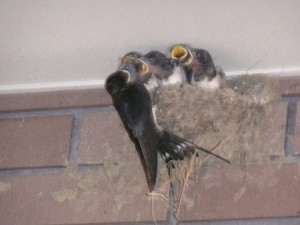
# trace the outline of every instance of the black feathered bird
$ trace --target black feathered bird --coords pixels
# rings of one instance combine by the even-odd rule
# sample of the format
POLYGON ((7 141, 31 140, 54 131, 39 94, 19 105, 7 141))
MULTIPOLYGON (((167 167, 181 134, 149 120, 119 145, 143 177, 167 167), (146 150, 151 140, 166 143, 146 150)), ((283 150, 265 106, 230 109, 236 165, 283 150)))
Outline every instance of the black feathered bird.
POLYGON ((153 117, 151 101, 151 98, 149 93, 141 81, 137 80, 128 83, 131 74, 127 71, 124 70, 120 71, 116 71, 107 78, 105 86, 106 89, 111 96, 115 107, 123 123, 141 158, 150 192, 154 189, 157 173, 157 169, 158 151, 167 163, 171 160, 182 160, 186 157, 190 157, 197 149, 213 155, 229 163, 229 161, 184 139, 178 136, 160 128, 155 122, 153 117))

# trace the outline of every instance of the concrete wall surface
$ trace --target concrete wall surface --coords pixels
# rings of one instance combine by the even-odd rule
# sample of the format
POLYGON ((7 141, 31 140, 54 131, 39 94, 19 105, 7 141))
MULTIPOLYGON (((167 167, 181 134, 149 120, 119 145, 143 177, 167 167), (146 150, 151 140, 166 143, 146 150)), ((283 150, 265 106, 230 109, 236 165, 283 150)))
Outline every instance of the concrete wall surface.
POLYGON ((204 48, 210 51, 216 63, 222 66, 227 73, 234 74, 249 70, 274 71, 282 70, 287 71, 300 71, 300 1, 296 0, 209 0, 169 0, 165 1, 157 0, 146 1, 132 0, 111 0, 107 1, 85 0, 50 0, 29 0, 25 1, 17 0, 0 0, 0 91, 26 88, 92 85, 103 84, 104 79, 117 68, 121 56, 132 49, 143 53, 156 49, 166 53, 174 43, 188 43, 195 47, 204 48))

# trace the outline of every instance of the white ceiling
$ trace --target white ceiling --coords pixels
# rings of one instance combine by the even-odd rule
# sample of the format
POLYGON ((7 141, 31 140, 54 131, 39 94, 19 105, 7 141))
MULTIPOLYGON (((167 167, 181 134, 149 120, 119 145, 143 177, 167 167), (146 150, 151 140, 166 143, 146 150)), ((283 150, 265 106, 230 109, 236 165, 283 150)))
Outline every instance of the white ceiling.
POLYGON ((259 70, 278 69, 283 68, 292 70, 300 68, 300 1, 296 0, 198 0, 170 0, 166 1, 156 0, 143 1, 139 0, 111 0, 107 1, 87 0, 50 0, 43 0, 11 1, 0 0, 0 88, 29 86, 50 84, 54 86, 69 83, 85 84, 99 82, 111 73, 117 68, 121 56, 129 51, 136 50, 143 53, 155 49, 166 52, 170 46, 176 43, 188 43, 197 48, 205 48, 211 52, 216 63, 220 65, 228 72, 244 71, 250 69, 259 70))

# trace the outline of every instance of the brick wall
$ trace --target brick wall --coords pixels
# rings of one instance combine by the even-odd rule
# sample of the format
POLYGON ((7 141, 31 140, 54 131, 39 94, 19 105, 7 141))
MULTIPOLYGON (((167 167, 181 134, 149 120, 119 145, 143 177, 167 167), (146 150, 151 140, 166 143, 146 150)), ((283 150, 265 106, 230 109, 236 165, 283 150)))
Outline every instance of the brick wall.
MULTIPOLYGON (((109 96, 102 90, 92 89, 41 93, 13 94, 0 95, 0 224, 96 224, 105 223, 152 224, 154 219, 161 224, 176 224, 169 205, 165 201, 155 198, 152 202, 146 194, 148 190, 138 156, 130 142, 118 116, 111 104, 109 96)), ((190 184, 180 210, 179 219, 184 224, 300 224, 300 134, 300 77, 295 77, 281 78, 280 84, 282 99, 274 109, 271 117, 264 121, 261 139, 267 144, 262 146, 261 151, 266 151, 274 162, 270 164, 258 163, 247 166, 247 178, 240 167, 232 166, 222 170, 209 168, 211 176, 207 177, 205 172, 197 173, 197 183, 190 184), (255 177, 255 185, 246 181, 255 177), (279 127, 285 127, 284 132, 277 132, 279 127), (270 120, 277 122, 270 127, 270 120)))

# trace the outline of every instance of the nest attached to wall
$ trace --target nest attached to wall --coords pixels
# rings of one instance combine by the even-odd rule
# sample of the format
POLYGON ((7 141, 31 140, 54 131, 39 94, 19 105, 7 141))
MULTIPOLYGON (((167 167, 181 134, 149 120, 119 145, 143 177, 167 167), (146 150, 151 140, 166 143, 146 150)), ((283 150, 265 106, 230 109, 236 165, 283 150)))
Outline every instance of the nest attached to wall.
MULTIPOLYGON (((220 90, 209 90, 185 84, 183 85, 173 85, 162 87, 155 92, 154 100, 157 105, 157 115, 158 123, 161 127, 174 133, 204 148, 211 149, 221 141, 215 152, 228 159, 234 164, 241 163, 239 155, 246 155, 250 156, 252 151, 256 148, 255 141, 259 134, 259 128, 261 121, 267 117, 272 112, 273 104, 280 98, 280 94, 278 90, 278 82, 276 78, 256 75, 246 75, 231 79, 228 83, 228 87, 220 90)), ((211 158, 210 162, 220 164, 220 160, 211 158)), ((252 157, 247 157, 251 161, 255 159, 252 157)))
MULTIPOLYGON (((214 152, 231 161, 230 165, 204 153, 200 153, 200 162, 201 166, 220 168, 228 167, 233 165, 240 167, 243 171, 248 163, 256 163, 270 160, 270 157, 264 152, 259 151, 257 140, 260 134, 260 123, 272 113, 274 103, 280 99, 280 95, 278 85, 278 80, 274 77, 255 75, 242 75, 234 78, 228 81, 226 88, 219 90, 209 90, 186 84, 180 85, 172 85, 159 88, 154 94, 153 98, 154 104, 157 104, 157 122, 161 127, 178 135, 200 146, 209 150, 217 146, 214 152)), ((182 193, 183 187, 187 181, 187 177, 191 172, 191 164, 196 163, 189 160, 185 160, 182 162, 178 162, 170 182, 178 181, 179 192, 182 193)), ((181 197, 177 196, 177 203, 173 201, 173 204, 179 204, 178 202, 181 197)))

